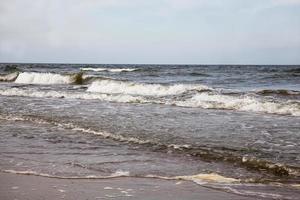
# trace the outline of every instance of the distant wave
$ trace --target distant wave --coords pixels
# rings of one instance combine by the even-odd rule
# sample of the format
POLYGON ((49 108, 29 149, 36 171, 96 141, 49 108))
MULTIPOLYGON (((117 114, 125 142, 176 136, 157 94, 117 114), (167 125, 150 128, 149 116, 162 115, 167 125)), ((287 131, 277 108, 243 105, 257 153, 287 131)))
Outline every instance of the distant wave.
POLYGON ((17 78, 19 74, 18 72, 12 72, 14 73, 0 75, 0 81, 9 82, 15 81, 17 78))
POLYGON ((6 65, 4 66, 0 66, 0 71, 3 72, 16 72, 20 71, 18 67, 16 66, 18 65, 6 65))
POLYGON ((15 83, 30 84, 64 84, 77 83, 81 83, 82 81, 82 74, 80 73, 72 75, 65 75, 50 73, 45 73, 27 72, 23 72, 18 75, 15 81, 15 83))
POLYGON ((288 69, 284 70, 284 72, 295 73, 300 73, 300 67, 294 67, 296 68, 288 69))
POLYGON ((194 84, 196 85, 180 84, 169 85, 155 84, 149 84, 130 82, 125 81, 107 80, 102 80, 100 81, 94 81, 89 87, 87 91, 92 92, 104 93, 111 94, 128 94, 132 95, 155 96, 162 96, 182 94, 182 93, 193 90, 198 91, 209 90, 209 87, 202 85, 194 84))
POLYGON ((83 71, 93 71, 98 72, 102 71, 115 72, 130 72, 138 70, 139 69, 133 68, 93 68, 87 67, 89 68, 79 68, 83 71))
POLYGON ((276 67, 264 66, 266 67, 257 68, 260 72, 275 73, 300 73, 300 66, 290 66, 280 67, 276 67))
POLYGON ((291 90, 279 89, 264 89, 266 90, 261 90, 256 92, 257 94, 264 95, 275 95, 273 94, 278 95, 288 96, 291 95, 300 95, 300 91, 291 90))

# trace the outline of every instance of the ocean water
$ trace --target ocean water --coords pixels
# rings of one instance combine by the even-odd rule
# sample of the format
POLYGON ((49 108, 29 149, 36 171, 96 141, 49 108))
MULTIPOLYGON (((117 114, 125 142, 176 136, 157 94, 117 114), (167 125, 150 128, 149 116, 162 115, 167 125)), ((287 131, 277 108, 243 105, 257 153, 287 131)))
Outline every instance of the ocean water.
POLYGON ((300 195, 300 66, 192 65, 113 65, 55 64, 8 64, 2 63, 0 67, 0 170, 9 173, 17 173, 62 178, 87 179, 108 178, 122 176, 142 177, 193 181, 199 185, 242 195, 265 199, 298 199, 300 195))

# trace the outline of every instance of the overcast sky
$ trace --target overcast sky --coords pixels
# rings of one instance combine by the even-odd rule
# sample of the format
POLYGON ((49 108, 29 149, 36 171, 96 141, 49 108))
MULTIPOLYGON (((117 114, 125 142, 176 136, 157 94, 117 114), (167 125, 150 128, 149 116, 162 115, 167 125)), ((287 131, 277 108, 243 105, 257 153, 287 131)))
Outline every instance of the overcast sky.
POLYGON ((49 62, 84 63, 117 63, 200 64, 300 64, 300 0, 0 0, 0 62, 49 62))

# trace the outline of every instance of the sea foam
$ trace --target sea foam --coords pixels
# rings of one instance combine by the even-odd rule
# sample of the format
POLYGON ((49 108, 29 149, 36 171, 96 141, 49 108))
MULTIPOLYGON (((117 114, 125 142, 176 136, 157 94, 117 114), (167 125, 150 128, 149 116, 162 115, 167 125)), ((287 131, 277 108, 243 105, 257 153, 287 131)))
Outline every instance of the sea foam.
POLYGON ((83 71, 92 71, 99 72, 103 71, 114 72, 130 72, 138 70, 139 69, 133 68, 93 68, 87 67, 89 68, 79 68, 83 71))
POLYGON ((15 83, 30 84, 68 84, 74 82, 75 82, 74 77, 75 76, 69 75, 65 75, 50 73, 45 73, 27 72, 23 72, 22 74, 21 72, 15 81, 15 83))
POLYGON ((99 81, 94 81, 89 87, 87 91, 92 92, 104 93, 109 94, 128 94, 132 95, 155 96, 161 96, 174 95, 181 94, 188 91, 195 90, 200 91, 205 90, 209 90, 208 86, 200 85, 177 84, 172 85, 152 84, 139 83, 123 81, 109 80, 103 80, 99 81))
POLYGON ((93 86, 93 84, 89 87, 87 91, 70 92, 58 91, 47 91, 32 89, 22 89, 18 88, 0 89, 0 95, 9 96, 20 96, 42 98, 55 98, 78 99, 95 100, 126 103, 142 103, 163 104, 184 107, 191 107, 209 109, 220 109, 242 111, 260 113, 264 113, 284 115, 300 116, 300 102, 296 100, 288 100, 284 102, 244 95, 238 96, 233 96, 201 91, 203 92, 195 94, 190 98, 185 98, 181 100, 177 100, 177 96, 191 88, 189 88, 176 85, 170 86, 163 86, 144 84, 146 85, 141 84, 133 85, 131 89, 125 89, 123 90, 117 87, 116 89, 109 84, 105 86, 105 82, 111 82, 115 83, 119 81, 100 81, 101 87, 99 85, 93 86), (173 96, 165 98, 167 94, 171 95, 172 94, 176 95, 173 99, 173 96), (98 92, 91 92, 93 91, 100 91, 98 92))
POLYGON ((12 88, 8 89, 0 89, 0 95, 9 96, 22 96, 26 97, 47 98, 57 98, 76 99, 97 100, 113 102, 128 103, 137 103, 147 101, 143 99, 145 98, 140 97, 136 97, 129 95, 121 95, 123 94, 117 95, 102 94, 83 92, 79 92, 73 93, 69 92, 47 91, 40 91, 32 89, 25 89, 12 88))
POLYGON ((12 81, 16 80, 19 74, 18 72, 13 72, 13 73, 2 75, 0 75, 0 81, 12 81))
POLYGON ((195 95, 191 98, 183 101, 170 102, 170 104, 174 104, 178 106, 189 107, 199 107, 207 109, 224 109, 244 111, 259 112, 269 113, 274 114, 282 114, 287 115, 300 116, 300 102, 295 101, 277 102, 257 98, 249 96, 231 96, 219 94, 200 93, 195 95))

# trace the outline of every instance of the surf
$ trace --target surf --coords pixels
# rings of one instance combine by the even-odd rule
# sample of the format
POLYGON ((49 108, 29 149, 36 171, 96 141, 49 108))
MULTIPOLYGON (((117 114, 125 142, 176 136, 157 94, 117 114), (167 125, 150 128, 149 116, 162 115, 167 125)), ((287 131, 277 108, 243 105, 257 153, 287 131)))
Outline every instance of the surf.
MULTIPOLYGON (((33 122, 39 124, 47 124, 56 126, 62 128, 80 132, 84 134, 89 134, 116 141, 138 145, 144 145, 148 148, 156 151, 168 153, 170 149, 172 152, 180 154, 184 156, 190 156, 195 158, 199 158, 208 161, 214 161, 230 163, 234 165, 240 166, 249 169, 259 171, 264 171, 277 177, 285 177, 294 178, 297 180, 300 176, 300 168, 298 167, 282 164, 284 163, 277 163, 255 157, 246 156, 244 151, 239 154, 235 151, 234 152, 227 150, 221 150, 217 147, 213 148, 209 147, 190 144, 169 144, 171 143, 146 138, 144 139, 138 137, 128 136, 120 134, 115 134, 110 132, 97 130, 87 127, 83 127, 78 125, 74 123, 65 123, 57 121, 54 119, 49 119, 31 116, 13 115, 0 113, 0 120, 17 121, 28 121, 33 122)), ((254 182, 258 181, 260 182, 264 180, 253 180, 254 182)))
POLYGON ((84 68, 79 68, 83 71, 87 71, 102 72, 106 72, 104 71, 109 72, 131 72, 139 70, 136 68, 96 68, 86 67, 84 68))
POLYGON ((260 113, 264 113, 285 115, 300 116, 300 101, 293 101, 289 100, 284 102, 280 102, 272 101, 266 99, 262 99, 251 96, 244 95, 238 96, 234 96, 219 94, 200 93, 195 95, 191 98, 187 99, 183 101, 171 101, 167 104, 172 104, 177 106, 186 107, 197 107, 207 109, 219 109, 232 110, 253 112, 260 113))
POLYGON ((88 87, 87 91, 90 92, 94 92, 112 94, 128 94, 132 95, 153 96, 159 96, 176 95, 184 93, 192 90, 197 91, 210 90, 210 88, 204 85, 194 84, 195 85, 189 84, 174 84, 172 85, 154 84, 139 83, 127 81, 109 80, 101 80, 99 81, 95 81, 88 87))
POLYGON ((136 97, 129 95, 121 95, 123 94, 118 95, 100 94, 96 94, 84 92, 74 92, 52 91, 44 91, 32 89, 27 89, 12 88, 8 89, 0 89, 0 95, 7 96, 20 96, 24 97, 43 98, 58 98, 73 99, 94 100, 106 101, 110 102, 129 103, 135 103, 146 102, 145 98, 140 97, 136 97))
POLYGON ((11 82, 16 80, 19 74, 19 72, 12 72, 14 73, 0 75, 0 81, 7 82, 11 82))
POLYGON ((75 74, 71 75, 65 75, 50 73, 46 73, 28 72, 21 72, 17 77, 15 81, 15 83, 24 84, 69 84, 74 83, 81 84, 83 81, 82 77, 82 73, 75 74))

